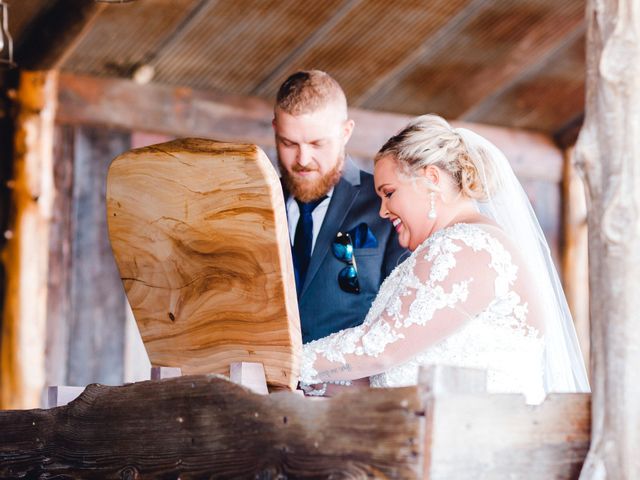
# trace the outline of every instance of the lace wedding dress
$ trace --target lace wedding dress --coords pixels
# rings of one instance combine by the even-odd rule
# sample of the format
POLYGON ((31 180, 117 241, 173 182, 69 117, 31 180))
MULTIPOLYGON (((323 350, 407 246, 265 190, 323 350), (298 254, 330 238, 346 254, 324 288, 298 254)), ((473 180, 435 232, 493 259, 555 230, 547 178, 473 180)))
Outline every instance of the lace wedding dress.
POLYGON ((490 225, 470 224, 456 224, 433 234, 390 274, 384 282, 363 324, 304 345, 301 381, 307 384, 369 377, 372 387, 394 387, 416 384, 419 366, 430 364, 441 364, 487 370, 487 389, 491 392, 516 392, 524 394, 528 403, 539 403, 545 398, 543 361, 545 341, 540 312, 535 306, 541 301, 517 251, 501 230, 490 225))

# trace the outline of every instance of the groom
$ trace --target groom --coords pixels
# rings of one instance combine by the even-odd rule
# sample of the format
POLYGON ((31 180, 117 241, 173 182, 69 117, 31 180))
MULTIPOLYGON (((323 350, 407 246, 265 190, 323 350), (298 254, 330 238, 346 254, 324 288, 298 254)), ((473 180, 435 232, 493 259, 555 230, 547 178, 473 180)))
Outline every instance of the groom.
POLYGON ((384 279, 397 264, 404 251, 399 245, 392 224, 378 215, 380 200, 375 193, 372 175, 358 169, 344 153, 354 127, 354 121, 348 118, 346 97, 339 84, 325 72, 313 70, 294 73, 280 86, 274 111, 273 125, 286 206, 296 281, 303 342, 308 342, 349 327, 361 324, 384 279), (345 233, 349 233, 355 260, 351 257, 345 233))

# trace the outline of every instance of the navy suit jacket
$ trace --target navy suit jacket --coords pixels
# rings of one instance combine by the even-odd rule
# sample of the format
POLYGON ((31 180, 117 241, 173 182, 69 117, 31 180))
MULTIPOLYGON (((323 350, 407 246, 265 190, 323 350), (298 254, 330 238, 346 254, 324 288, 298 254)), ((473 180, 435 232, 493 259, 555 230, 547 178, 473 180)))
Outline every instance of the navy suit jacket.
POLYGON ((359 169, 347 158, 342 177, 335 186, 330 203, 315 243, 305 281, 298 300, 303 343, 318 339, 343 329, 361 324, 378 292, 381 283, 395 267, 406 250, 399 246, 396 233, 390 221, 379 216, 380 200, 375 191, 372 175, 359 169), (347 232, 364 222, 377 240, 377 248, 354 248, 361 293, 355 294, 343 291, 338 285, 338 273, 347 265, 334 256, 331 246, 338 232, 347 232))

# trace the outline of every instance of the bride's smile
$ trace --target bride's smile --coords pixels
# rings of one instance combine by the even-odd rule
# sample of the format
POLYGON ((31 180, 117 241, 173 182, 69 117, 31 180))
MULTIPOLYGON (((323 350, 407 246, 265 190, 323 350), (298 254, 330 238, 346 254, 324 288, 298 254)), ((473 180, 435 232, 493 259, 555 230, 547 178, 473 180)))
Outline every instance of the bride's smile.
POLYGON ((374 176, 376 190, 381 199, 380 216, 391 221, 398 235, 399 245, 414 251, 428 236, 434 227, 434 221, 428 218, 427 212, 430 200, 429 192, 426 188, 422 188, 413 180, 398 173, 398 164, 393 157, 388 156, 378 161, 375 165, 374 176))

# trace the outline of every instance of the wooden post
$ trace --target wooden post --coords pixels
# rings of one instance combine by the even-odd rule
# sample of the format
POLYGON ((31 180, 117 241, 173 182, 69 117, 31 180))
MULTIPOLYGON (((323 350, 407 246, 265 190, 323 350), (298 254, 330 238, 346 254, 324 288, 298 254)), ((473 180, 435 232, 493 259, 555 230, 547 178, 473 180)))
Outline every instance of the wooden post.
POLYGON ((70 312, 67 325, 70 341, 68 347, 67 384, 80 386, 95 382, 110 384, 121 384, 124 379, 124 351, 126 316, 126 299, 111 249, 107 229, 106 206, 106 180, 108 168, 113 158, 130 149, 130 133, 121 131, 94 127, 79 127, 75 131, 73 176, 72 239, 73 257, 70 269, 70 312))
POLYGON ((44 382, 44 356, 47 295, 47 276, 49 241, 49 227, 53 198, 53 139, 57 92, 58 73, 54 71, 23 71, 21 75, 17 98, 19 110, 16 129, 14 170, 12 202, 13 216, 8 234, 9 240, 2 254, 6 275, 6 285, 0 353, 0 407, 5 408, 27 408, 39 406, 44 382))
POLYGON ((563 225, 562 260, 563 283, 564 289, 573 318, 581 350, 586 365, 589 365, 589 338, 590 332, 589 313, 588 233, 585 194, 583 182, 579 176, 573 163, 574 149, 572 148, 565 151, 565 165, 562 184, 563 194, 563 225))
POLYGON ((628 480, 640 478, 640 463, 637 450, 640 443, 640 296, 637 290, 640 273, 640 167, 640 49, 640 4, 635 0, 588 0, 587 5, 587 98, 585 122, 576 146, 576 163, 584 174, 588 193, 588 211, 591 308, 591 352, 593 403, 592 438, 591 447, 580 478, 584 480, 597 479, 611 479, 628 480))

